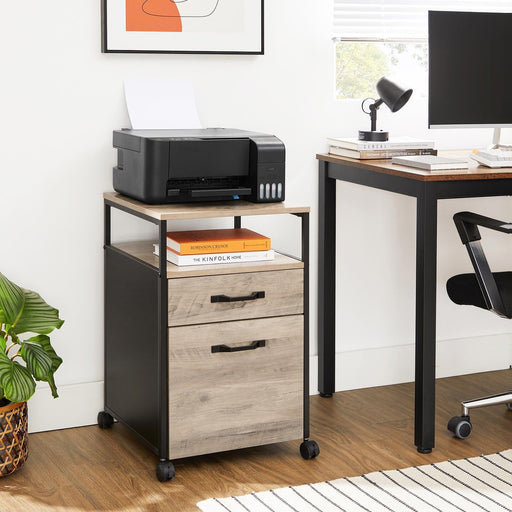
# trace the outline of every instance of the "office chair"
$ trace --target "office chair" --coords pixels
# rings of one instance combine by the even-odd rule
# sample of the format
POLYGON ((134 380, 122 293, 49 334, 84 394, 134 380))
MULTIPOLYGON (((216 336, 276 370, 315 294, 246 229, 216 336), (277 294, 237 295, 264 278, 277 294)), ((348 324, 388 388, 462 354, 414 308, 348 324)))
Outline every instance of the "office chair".
MULTIPOLYGON (((512 272, 491 272, 489 265, 480 242, 481 238, 478 227, 480 226, 508 234, 512 233, 512 224, 469 212, 460 212, 454 215, 454 221, 462 242, 466 246, 474 269, 474 273, 457 275, 450 278, 447 282, 447 291, 451 300, 457 304, 464 305, 471 305, 494 312, 504 318, 512 319, 512 272)), ((469 414, 469 409, 499 404, 506 404, 509 410, 512 410, 512 391, 462 402, 462 415, 451 418, 448 424, 448 429, 458 438, 465 439, 470 436, 472 429, 469 414)))

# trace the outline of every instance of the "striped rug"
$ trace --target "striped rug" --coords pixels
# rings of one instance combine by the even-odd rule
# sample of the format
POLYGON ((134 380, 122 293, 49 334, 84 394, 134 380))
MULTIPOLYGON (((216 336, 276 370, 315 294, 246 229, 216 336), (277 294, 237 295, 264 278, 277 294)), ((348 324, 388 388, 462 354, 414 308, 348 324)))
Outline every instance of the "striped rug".
POLYGON ((196 504, 203 512, 311 512, 338 512, 342 511, 351 512, 443 512, 512 511, 512 449, 497 454, 396 470, 376 472, 361 476, 249 494, 244 496, 217 499, 213 498, 196 504))

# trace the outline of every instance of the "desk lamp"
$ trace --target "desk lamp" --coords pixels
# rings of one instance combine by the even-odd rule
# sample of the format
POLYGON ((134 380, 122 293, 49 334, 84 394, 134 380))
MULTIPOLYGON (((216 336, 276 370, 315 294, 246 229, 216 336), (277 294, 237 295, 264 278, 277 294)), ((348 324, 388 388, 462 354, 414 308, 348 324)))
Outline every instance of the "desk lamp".
POLYGON ((409 89, 405 90, 385 77, 383 77, 377 82, 376 87, 379 99, 367 98, 362 102, 361 108, 365 113, 370 115, 371 123, 371 131, 359 130, 359 134, 358 139, 365 141, 387 141, 389 137, 389 132, 379 131, 376 130, 376 125, 377 111, 381 104, 385 103, 393 113, 402 108, 409 99, 412 94, 413 90, 409 89), (369 106, 369 111, 365 111, 365 103, 369 100, 374 101, 369 106))

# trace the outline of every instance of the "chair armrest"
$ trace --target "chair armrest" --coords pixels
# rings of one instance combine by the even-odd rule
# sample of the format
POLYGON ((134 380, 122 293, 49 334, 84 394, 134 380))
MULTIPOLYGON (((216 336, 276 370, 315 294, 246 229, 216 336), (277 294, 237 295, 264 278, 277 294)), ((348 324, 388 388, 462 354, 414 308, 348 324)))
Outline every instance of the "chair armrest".
POLYGON ((462 242, 466 247, 475 272, 476 277, 486 305, 488 309, 503 317, 509 318, 493 274, 490 268, 483 249, 480 242, 481 238, 477 225, 507 234, 512 233, 512 224, 504 222, 470 212, 458 212, 453 218, 462 242))
POLYGON ((481 240, 481 236, 477 226, 481 226, 490 229, 508 234, 512 233, 512 224, 488 217, 469 212, 460 212, 455 214, 453 218, 463 245, 473 241, 481 240))

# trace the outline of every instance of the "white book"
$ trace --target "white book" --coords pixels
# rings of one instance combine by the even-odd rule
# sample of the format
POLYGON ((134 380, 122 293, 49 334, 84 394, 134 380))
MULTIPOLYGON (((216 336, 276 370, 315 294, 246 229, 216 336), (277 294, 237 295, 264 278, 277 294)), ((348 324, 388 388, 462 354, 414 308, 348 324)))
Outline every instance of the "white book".
POLYGON ((467 159, 457 158, 448 158, 439 156, 425 155, 420 155, 416 156, 412 156, 392 157, 392 163, 395 164, 418 168, 426 170, 439 170, 462 169, 469 169, 469 163, 467 159))
MULTIPOLYGON (((275 254, 273 249, 268 250, 221 253, 200 254, 188 255, 180 255, 167 248, 167 261, 168 261, 178 266, 199 265, 213 264, 236 263, 259 261, 265 261, 274 260, 275 254)), ((154 254, 159 256, 159 244, 153 244, 154 248, 154 254)))
POLYGON ((436 143, 432 140, 423 139, 406 136, 402 136, 400 137, 390 137, 388 141, 362 141, 356 138, 327 138, 327 141, 331 146, 361 151, 362 150, 374 150, 397 149, 407 149, 434 148, 436 143))
POLYGON ((395 156, 427 155, 437 155, 437 150, 431 148, 409 149, 397 149, 375 150, 364 150, 360 151, 330 146, 329 153, 336 155, 365 160, 366 159, 389 159, 395 156))

